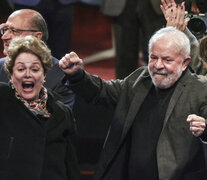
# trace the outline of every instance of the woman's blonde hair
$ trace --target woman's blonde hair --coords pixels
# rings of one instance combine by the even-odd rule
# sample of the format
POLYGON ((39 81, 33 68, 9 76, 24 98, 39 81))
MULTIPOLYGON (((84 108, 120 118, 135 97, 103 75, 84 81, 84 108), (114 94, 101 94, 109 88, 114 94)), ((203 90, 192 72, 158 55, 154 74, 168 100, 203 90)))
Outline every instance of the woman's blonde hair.
POLYGON ((9 46, 6 60, 4 66, 5 69, 7 73, 11 76, 13 72, 13 67, 15 63, 15 61, 17 57, 20 53, 27 52, 36 55, 40 60, 42 64, 44 70, 44 74, 45 74, 51 69, 53 64, 52 61, 51 51, 43 41, 39 39, 34 36, 28 35, 30 36, 18 37, 14 39, 13 39, 9 46))

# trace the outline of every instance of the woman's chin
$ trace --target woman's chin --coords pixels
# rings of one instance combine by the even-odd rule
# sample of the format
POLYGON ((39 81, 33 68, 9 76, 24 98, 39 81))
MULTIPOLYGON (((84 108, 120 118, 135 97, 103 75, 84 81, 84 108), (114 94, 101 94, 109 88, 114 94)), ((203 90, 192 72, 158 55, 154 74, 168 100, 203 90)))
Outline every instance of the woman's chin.
POLYGON ((35 96, 33 95, 25 94, 27 95, 23 94, 22 93, 22 98, 28 101, 32 101, 35 100, 35 96))

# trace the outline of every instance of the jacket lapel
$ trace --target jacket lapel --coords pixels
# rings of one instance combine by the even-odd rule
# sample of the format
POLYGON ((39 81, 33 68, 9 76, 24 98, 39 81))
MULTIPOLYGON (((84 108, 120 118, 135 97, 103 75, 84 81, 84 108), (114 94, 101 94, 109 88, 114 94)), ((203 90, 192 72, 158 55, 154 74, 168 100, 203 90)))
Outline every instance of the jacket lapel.
POLYGON ((178 82, 176 86, 175 90, 170 100, 166 113, 163 125, 162 132, 163 130, 164 129, 169 118, 178 100, 184 89, 183 89, 186 85, 186 84, 188 81, 188 74, 190 74, 189 70, 185 71, 187 72, 183 72, 185 73, 178 82))
POLYGON ((132 125, 136 115, 142 104, 144 100, 152 86, 152 82, 150 77, 148 76, 149 77, 144 77, 141 81, 143 82, 136 84, 136 87, 134 89, 134 96, 128 112, 124 126, 124 127, 121 138, 120 143, 121 145, 121 143, 124 139, 127 133, 132 125))
POLYGON ((56 97, 48 91, 48 103, 51 108, 52 108, 53 112, 51 115, 51 116, 47 122, 46 123, 46 128, 48 129, 55 128, 53 127, 57 126, 58 122, 61 122, 65 116, 63 115, 65 115, 62 109, 57 105, 57 101, 58 97, 56 97))
MULTIPOLYGON (((105 171, 105 168, 109 165, 113 158, 116 154, 124 140, 133 122, 138 111, 149 91, 152 85, 152 82, 150 77, 149 76, 141 77, 144 79, 138 79, 137 82, 139 82, 139 83, 135 83, 133 89, 132 101, 129 108, 126 119, 124 119, 124 124, 117 123, 118 119, 115 124, 112 124, 108 134, 107 141, 107 145, 105 145, 104 152, 102 156, 102 160, 104 165, 104 167, 99 167, 102 168, 98 170, 103 171, 105 171), (140 83, 140 81, 144 81, 142 82, 140 83), (111 131, 112 128, 112 133, 111 131)), ((101 173, 100 173, 100 174, 104 175, 101 173)))
POLYGON ((190 76, 190 72, 191 71, 187 70, 177 83, 176 87, 169 103, 165 117, 163 126, 159 139, 157 146, 157 156, 159 157, 161 156, 162 157, 164 153, 163 150, 167 151, 168 155, 168 157, 170 157, 167 162, 167 160, 163 158, 158 158, 158 162, 157 160, 158 165, 159 177, 161 179, 168 179, 170 178, 165 178, 169 176, 170 172, 173 172, 175 169, 177 165, 177 163, 175 155, 173 149, 172 151, 169 144, 171 143, 167 140, 166 131, 166 126, 175 107, 179 99, 188 83, 190 79, 188 77, 190 76), (167 168, 162 168, 166 165, 164 164, 167 164, 167 168))

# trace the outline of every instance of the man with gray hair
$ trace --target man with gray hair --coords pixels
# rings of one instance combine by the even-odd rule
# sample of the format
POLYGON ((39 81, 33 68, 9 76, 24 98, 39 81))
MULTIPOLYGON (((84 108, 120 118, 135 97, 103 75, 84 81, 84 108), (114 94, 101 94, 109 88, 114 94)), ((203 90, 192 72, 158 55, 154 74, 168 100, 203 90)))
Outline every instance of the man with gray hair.
POLYGON ((65 81, 70 80, 70 87, 76 94, 82 96, 86 101, 115 108, 114 116, 105 142, 97 171, 96 170, 95 180, 111 180, 115 179, 120 180, 190 180, 202 180, 206 179, 206 168, 203 144, 206 140, 204 135, 206 131, 205 119, 201 117, 207 117, 207 84, 189 71, 188 66, 190 62, 190 44, 189 40, 184 33, 173 27, 167 27, 159 30, 152 36, 149 42, 149 62, 148 67, 141 67, 124 79, 120 80, 105 81, 98 77, 89 74, 82 69, 82 60, 73 52, 64 56, 59 63, 60 66, 67 75, 65 81))

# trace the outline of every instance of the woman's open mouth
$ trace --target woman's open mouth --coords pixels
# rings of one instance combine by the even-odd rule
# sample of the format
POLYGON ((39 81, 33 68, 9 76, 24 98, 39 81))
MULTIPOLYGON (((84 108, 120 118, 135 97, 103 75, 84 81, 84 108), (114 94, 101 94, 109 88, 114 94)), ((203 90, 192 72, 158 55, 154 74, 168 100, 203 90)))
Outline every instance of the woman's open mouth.
POLYGON ((22 85, 23 89, 32 89, 34 87, 34 83, 32 82, 23 82, 22 85))

